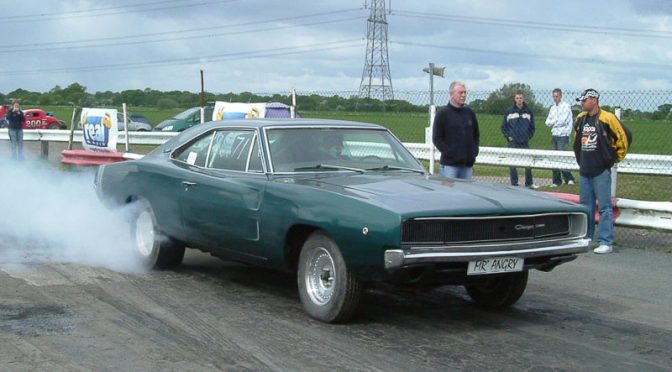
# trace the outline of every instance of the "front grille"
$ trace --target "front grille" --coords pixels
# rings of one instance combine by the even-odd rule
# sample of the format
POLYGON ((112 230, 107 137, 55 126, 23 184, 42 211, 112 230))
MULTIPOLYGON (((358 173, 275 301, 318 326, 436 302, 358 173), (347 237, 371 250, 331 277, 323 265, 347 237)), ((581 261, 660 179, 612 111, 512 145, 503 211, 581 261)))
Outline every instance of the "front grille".
POLYGON ((550 214, 549 215, 515 216, 458 218, 432 219, 419 219, 405 221, 402 226, 402 244, 439 244, 443 245, 484 242, 500 242, 522 240, 532 240, 566 236, 570 234, 571 224, 569 214, 550 214))

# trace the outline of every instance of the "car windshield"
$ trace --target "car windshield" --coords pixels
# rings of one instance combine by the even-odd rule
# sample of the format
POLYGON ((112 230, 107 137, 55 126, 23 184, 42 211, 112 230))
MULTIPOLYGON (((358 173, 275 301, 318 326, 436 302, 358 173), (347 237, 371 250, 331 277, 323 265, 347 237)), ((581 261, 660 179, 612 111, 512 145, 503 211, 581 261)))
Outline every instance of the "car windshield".
POLYGON ((189 109, 178 114, 173 118, 176 119, 185 119, 189 118, 197 112, 201 111, 199 107, 194 107, 196 108, 189 109))
POLYGON ((311 127, 313 128, 268 128, 267 133, 271 160, 274 172, 325 172, 330 171, 349 172, 376 171, 407 171, 424 173, 424 168, 393 135, 384 129, 338 128, 311 127))

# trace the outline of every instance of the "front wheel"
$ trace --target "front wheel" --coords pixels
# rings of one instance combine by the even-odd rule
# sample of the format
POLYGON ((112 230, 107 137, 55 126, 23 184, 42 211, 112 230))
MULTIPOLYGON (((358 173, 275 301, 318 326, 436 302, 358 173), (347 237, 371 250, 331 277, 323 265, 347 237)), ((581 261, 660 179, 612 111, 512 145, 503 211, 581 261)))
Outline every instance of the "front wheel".
POLYGON ((184 245, 177 244, 170 238, 162 235, 157 224, 155 216, 151 206, 146 200, 138 200, 132 206, 131 234, 133 246, 133 254, 141 260, 143 266, 148 268, 167 269, 173 268, 177 266, 182 262, 185 251, 184 245))
POLYGON ((316 232, 311 234, 304 244, 300 254, 297 279, 300 297, 305 311, 312 317, 323 322, 332 323, 346 320, 351 317, 359 302, 362 289, 361 282, 348 268, 336 243, 328 236, 322 232, 316 232))
POLYGON ((477 304, 492 308, 502 308, 507 307, 517 302, 525 291, 528 279, 528 271, 504 274, 490 278, 486 278, 482 281, 477 283, 465 285, 468 294, 477 304))

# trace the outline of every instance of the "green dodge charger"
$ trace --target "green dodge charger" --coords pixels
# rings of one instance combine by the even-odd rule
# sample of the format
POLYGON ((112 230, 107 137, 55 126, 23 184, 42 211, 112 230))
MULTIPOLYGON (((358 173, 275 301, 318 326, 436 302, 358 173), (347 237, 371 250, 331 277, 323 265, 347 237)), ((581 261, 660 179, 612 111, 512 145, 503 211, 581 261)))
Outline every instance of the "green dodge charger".
POLYGON ((218 257, 296 273, 301 301, 308 315, 324 322, 345 321, 354 314, 364 286, 377 281, 400 285, 463 285, 475 303, 490 307, 505 307, 517 302, 526 288, 529 269, 549 271, 558 265, 572 260, 588 249, 586 208, 539 192, 501 185, 430 176, 421 164, 388 129, 374 124, 316 119, 238 120, 205 123, 188 129, 140 159, 100 167, 96 177, 97 193, 106 204, 130 209, 133 252, 148 267, 167 269, 181 264, 186 247, 202 250, 218 257))

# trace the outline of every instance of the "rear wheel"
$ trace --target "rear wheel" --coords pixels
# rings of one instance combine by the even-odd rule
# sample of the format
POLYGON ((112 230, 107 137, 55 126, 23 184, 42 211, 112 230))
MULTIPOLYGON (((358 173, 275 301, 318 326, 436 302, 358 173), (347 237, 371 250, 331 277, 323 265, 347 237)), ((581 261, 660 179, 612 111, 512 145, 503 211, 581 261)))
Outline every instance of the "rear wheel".
POLYGON ((522 272, 503 274, 491 278, 487 278, 480 282, 472 284, 465 285, 467 292, 472 299, 480 305, 493 308, 502 308, 507 307, 517 302, 525 291, 528 279, 528 271, 522 271, 522 272))
POLYGON ((131 224, 131 234, 133 246, 133 252, 141 261, 143 265, 148 268, 167 269, 173 268, 177 266, 182 262, 185 251, 184 245, 175 243, 171 238, 162 235, 159 230, 154 213, 149 203, 145 200, 139 200, 133 204, 133 208, 131 224))
POLYGON ((60 129, 60 125, 56 123, 52 123, 48 125, 48 129, 60 129))
POLYGON ((332 323, 346 320, 351 317, 359 302, 362 289, 361 282, 348 268, 336 243, 328 236, 321 232, 315 232, 307 239, 302 248, 300 255, 297 279, 300 297, 305 310, 311 317, 324 322, 332 323))

